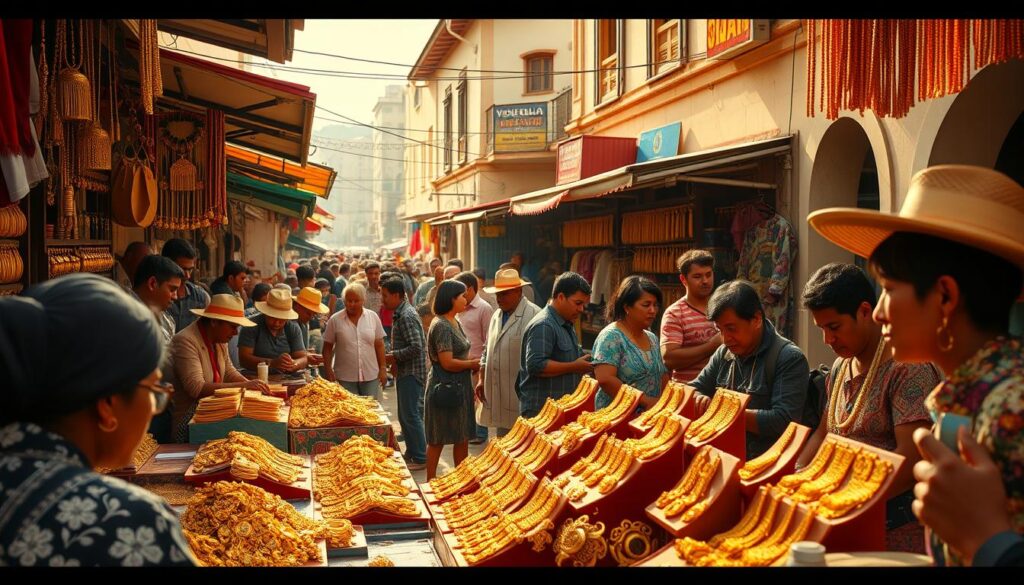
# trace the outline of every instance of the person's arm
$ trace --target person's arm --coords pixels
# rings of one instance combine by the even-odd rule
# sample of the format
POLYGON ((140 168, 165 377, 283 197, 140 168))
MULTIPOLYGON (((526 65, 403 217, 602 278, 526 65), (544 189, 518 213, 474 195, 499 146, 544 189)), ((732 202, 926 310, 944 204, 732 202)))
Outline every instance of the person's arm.
POLYGON ((400 333, 402 337, 407 343, 406 347, 396 350, 392 343, 392 354, 395 360, 401 362, 410 361, 423 354, 425 347, 424 333, 420 324, 407 319, 403 319, 396 322, 397 333, 393 328, 393 334, 400 333))
POLYGON ((717 334, 712 339, 697 346, 685 347, 678 343, 668 342, 661 345, 661 354, 665 364, 670 370, 683 370, 703 361, 713 354, 722 343, 721 334, 717 334))
POLYGON ((537 323, 537 325, 523 342, 526 350, 526 367, 528 374, 545 378, 577 373, 589 373, 592 367, 589 354, 583 356, 572 362, 560 362, 549 357, 553 354, 555 343, 555 333, 549 323, 537 323))
POLYGON ((213 395, 215 390, 222 388, 242 387, 259 389, 259 384, 249 384, 244 377, 240 380, 226 380, 217 384, 206 379, 203 372, 200 351, 206 351, 206 347, 197 347, 193 340, 182 337, 175 337, 172 343, 175 375, 181 390, 195 400, 208 396, 213 395))
POLYGON ((388 376, 387 372, 386 361, 384 356, 385 352, 385 346, 383 337, 380 337, 375 340, 374 345, 377 363, 378 365, 378 379, 382 386, 386 385, 388 376))
POLYGON ((438 354, 438 360, 442 367, 447 371, 455 373, 467 370, 473 370, 479 368, 479 360, 475 359, 468 360, 453 358, 453 351, 440 351, 438 354))
POLYGON ((291 372, 300 371, 308 367, 308 358, 303 337, 297 323, 289 322, 285 328, 289 343, 289 346, 291 350, 289 354, 292 359, 292 364, 285 370, 291 372))
MULTIPOLYGON (((929 429, 931 425, 929 421, 922 420, 894 426, 896 444, 895 453, 904 457, 905 461, 897 473, 885 497, 890 498, 903 493, 913 488, 915 484, 913 476, 913 467, 921 457, 913 440, 913 435, 917 428, 929 429)), ((819 427, 826 426, 822 423, 819 427)))
POLYGON ((793 345, 789 345, 780 352, 770 396, 770 408, 761 410, 746 409, 746 432, 768 436, 779 436, 791 421, 802 421, 803 410, 806 399, 809 369, 806 359, 801 351, 793 345))
POLYGON ((323 344, 323 354, 324 364, 323 362, 324 377, 328 380, 332 382, 336 381, 333 365, 334 357, 334 343, 331 341, 327 341, 325 337, 323 344))

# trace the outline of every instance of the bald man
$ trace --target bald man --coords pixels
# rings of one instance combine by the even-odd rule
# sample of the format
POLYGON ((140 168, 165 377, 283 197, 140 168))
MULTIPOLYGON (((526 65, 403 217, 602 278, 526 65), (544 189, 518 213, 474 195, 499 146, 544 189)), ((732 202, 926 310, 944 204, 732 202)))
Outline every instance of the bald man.
POLYGON ((141 241, 133 241, 126 248, 124 254, 119 257, 116 281, 128 292, 133 291, 134 279, 138 266, 145 257, 154 253, 150 246, 146 243, 141 241))

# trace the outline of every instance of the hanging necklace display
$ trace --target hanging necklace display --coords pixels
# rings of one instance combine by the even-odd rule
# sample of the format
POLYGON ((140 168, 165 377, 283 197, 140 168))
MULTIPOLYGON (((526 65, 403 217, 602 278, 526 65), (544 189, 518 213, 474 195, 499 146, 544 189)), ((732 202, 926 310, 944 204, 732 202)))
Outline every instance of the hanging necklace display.
POLYGON ((143 109, 146 114, 153 115, 155 98, 162 95, 162 83, 157 23, 156 19, 139 19, 139 68, 140 86, 142 97, 143 109))
POLYGON ((83 66, 85 50, 83 32, 85 25, 83 20, 78 31, 79 35, 78 50, 76 51, 72 32, 70 36, 71 54, 71 60, 74 64, 67 59, 67 52, 62 53, 64 65, 59 74, 59 78, 61 105, 61 112, 65 120, 88 121, 92 119, 91 94, 91 85, 89 79, 80 70, 83 66))
POLYGON ((163 176, 168 178, 160 181, 161 199, 182 204, 184 214, 172 214, 169 218, 165 215, 163 223, 168 223, 175 229, 195 229, 208 226, 203 224, 203 218, 199 216, 204 185, 201 172, 196 163, 204 159, 200 154, 205 127, 201 117, 182 110, 162 115, 159 124, 159 131, 162 153, 158 152, 163 176))
POLYGON ((206 210, 205 217, 214 225, 226 225, 228 221, 227 210, 225 138, 224 131, 225 114, 222 110, 211 109, 207 111, 207 165, 205 170, 207 178, 207 188, 204 193, 206 200, 204 208, 206 210))
POLYGON ((41 20, 39 62, 38 61, 37 72, 39 88, 39 108, 35 118, 36 135, 45 138, 44 125, 49 106, 48 79, 49 73, 46 58, 46 41, 45 37, 46 23, 45 19, 41 20))
POLYGON ((66 52, 67 30, 67 21, 59 18, 56 22, 56 35, 53 60, 56 74, 50 75, 50 99, 49 130, 48 139, 52 145, 59 146, 63 145, 63 120, 60 107, 60 94, 61 84, 58 83, 60 66, 66 52))
MULTIPOLYGON (((91 86, 94 91, 92 101, 93 113, 92 122, 83 126, 80 138, 80 155, 84 169, 109 171, 111 167, 111 141, 110 136, 100 123, 100 111, 99 107, 101 90, 102 52, 102 20, 99 20, 99 35, 89 27, 89 37, 95 35, 97 41, 94 58, 88 59, 87 66, 91 69, 88 76, 97 81, 91 86)), ((87 45, 92 50, 91 38, 87 45)), ((83 27, 87 21, 83 21, 83 27)))

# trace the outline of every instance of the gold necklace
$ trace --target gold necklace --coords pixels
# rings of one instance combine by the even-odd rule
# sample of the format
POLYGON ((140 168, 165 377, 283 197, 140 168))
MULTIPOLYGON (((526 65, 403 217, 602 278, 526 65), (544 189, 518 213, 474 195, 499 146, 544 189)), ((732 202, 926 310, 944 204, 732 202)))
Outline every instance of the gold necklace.
MULTIPOLYGON (((763 544, 748 550, 743 551, 741 559, 745 566, 769 566, 789 552, 792 543, 802 540, 809 530, 815 516, 814 508, 811 508, 794 530, 769 545, 763 544)), ((796 506, 792 506, 791 511, 795 510, 796 506)))
POLYGON ((859 456, 854 465, 853 477, 847 486, 840 491, 827 494, 820 499, 819 515, 829 519, 842 517, 856 509, 871 499, 878 491, 892 470, 892 464, 864 450, 859 456))
POLYGON ((778 485, 772 490, 782 495, 788 495, 792 493, 803 484, 816 479, 829 463, 837 443, 833 440, 826 440, 822 445, 810 464, 796 473, 781 478, 778 485))
POLYGON ((884 340, 880 339, 864 380, 857 394, 853 407, 848 415, 844 419, 839 411, 838 405, 844 379, 851 368, 852 358, 844 360, 843 365, 833 385, 828 407, 830 426, 830 431, 836 433, 846 430, 856 421, 865 403, 865 396, 871 393, 874 380, 886 345, 884 340))
POLYGON ((844 479, 857 454, 857 450, 851 448, 843 444, 839 444, 829 466, 822 475, 810 482, 802 484, 796 492, 790 496, 793 501, 798 502, 816 501, 823 495, 834 491, 844 479))
POLYGON ((663 509, 670 503, 691 490, 696 483, 700 473, 710 456, 711 452, 711 447, 705 446, 698 450, 690 465, 677 485, 669 491, 663 492, 656 502, 658 508, 663 509))
POLYGON ((790 423, 778 441, 767 451, 760 456, 746 462, 739 472, 740 478, 746 481, 758 475, 775 464, 783 452, 788 446, 795 434, 797 427, 795 423, 790 423))
POLYGON ((679 515, 686 511, 698 501, 706 495, 708 488, 716 475, 720 464, 720 459, 716 452, 709 451, 709 456, 703 464, 697 481, 690 490, 680 494, 665 508, 665 513, 666 517, 671 518, 679 515))
POLYGON ((698 431, 714 417, 719 409, 722 405, 722 394, 717 392, 712 398, 706 411, 695 421, 688 427, 685 433, 685 437, 689 439, 696 435, 698 431))
POLYGON ((731 396, 723 396, 723 405, 716 414, 715 418, 701 429, 697 436, 698 441, 705 441, 722 432, 730 426, 739 410, 739 401, 731 396))
POLYGON ((769 501, 767 509, 755 527, 748 533, 742 536, 724 539, 716 549, 729 556, 733 556, 739 554, 743 550, 749 548, 764 539, 771 529, 778 504, 778 500, 769 494, 769 501))

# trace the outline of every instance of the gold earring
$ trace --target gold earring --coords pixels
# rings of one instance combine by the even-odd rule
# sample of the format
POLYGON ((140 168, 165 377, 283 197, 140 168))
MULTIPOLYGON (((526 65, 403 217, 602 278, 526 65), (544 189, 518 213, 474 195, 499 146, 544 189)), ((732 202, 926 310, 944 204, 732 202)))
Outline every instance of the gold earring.
POLYGON ((943 317, 941 326, 935 331, 939 339, 938 348, 943 352, 948 352, 952 350, 954 346, 955 340, 951 332, 948 328, 948 317, 943 317), (948 342, 943 345, 942 338, 944 330, 948 342))
POLYGON ((118 420, 115 418, 111 420, 110 424, 106 426, 102 422, 99 426, 100 430, 107 432, 114 432, 118 427, 118 420))

